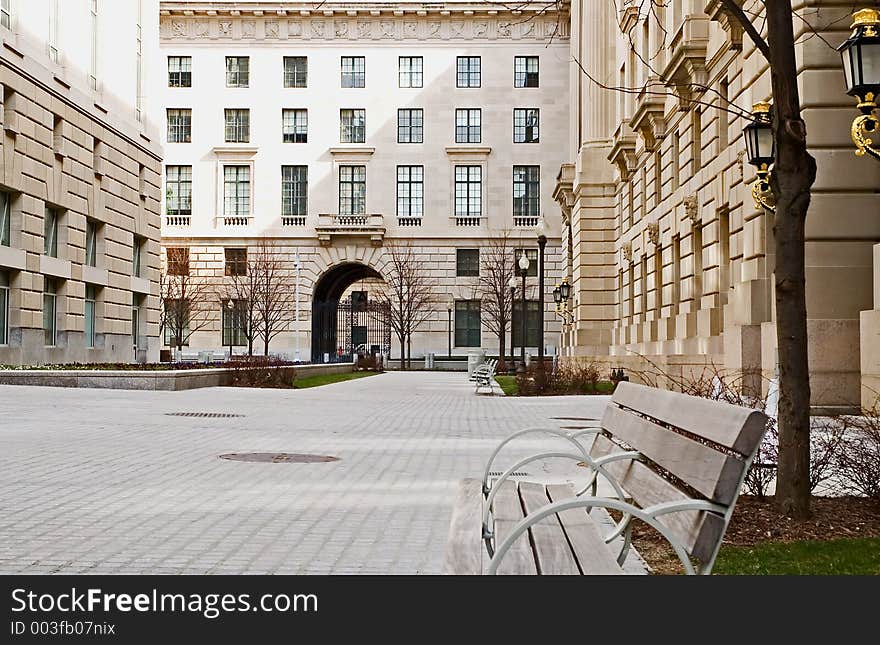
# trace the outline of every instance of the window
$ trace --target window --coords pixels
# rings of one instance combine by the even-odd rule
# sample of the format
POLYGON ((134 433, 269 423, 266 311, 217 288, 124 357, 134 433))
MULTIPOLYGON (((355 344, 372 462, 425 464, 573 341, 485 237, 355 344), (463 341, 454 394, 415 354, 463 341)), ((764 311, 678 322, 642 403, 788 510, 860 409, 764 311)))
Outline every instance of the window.
POLYGON ((303 88, 307 87, 307 57, 301 56, 295 57, 284 57, 283 62, 283 86, 286 88, 303 88))
POLYGON ((719 89, 719 105, 720 109, 717 110, 718 121, 719 151, 723 151, 728 147, 729 127, 729 115, 728 110, 730 109, 729 92, 729 83, 726 78, 721 81, 719 89))
POLYGON ((86 284, 85 289, 84 314, 84 338, 86 348, 95 348, 96 324, 96 299, 97 289, 94 285, 86 284))
POLYGON ((43 318, 44 344, 47 346, 55 346, 57 339, 57 284, 55 280, 44 276, 43 305, 43 318))
POLYGON ((514 62, 515 88, 539 87, 539 58, 536 56, 516 56, 514 62))
POLYGON ((456 249, 456 277, 479 277, 479 249, 456 249))
POLYGON ((404 88, 421 88, 423 85, 423 57, 401 57, 399 59, 399 87, 404 88))
POLYGON ((250 167, 246 165, 226 165, 224 169, 224 216, 248 216, 250 212, 250 167))
POLYGON ((535 143, 539 141, 539 109, 535 108, 518 108, 514 110, 514 143, 535 143))
POLYGON ((365 88, 365 57, 341 57, 341 84, 342 88, 365 88))
POLYGON ((423 175, 424 171, 423 166, 397 166, 397 217, 402 218, 421 218, 423 214, 423 175))
POLYGON ((423 109, 398 109, 398 143, 423 143, 423 109))
POLYGON ((0 190, 0 246, 11 246, 11 194, 0 190))
POLYGON ((282 109, 282 139, 284 143, 306 143, 308 139, 307 135, 308 125, 308 113, 306 109, 282 109))
POLYGON ((166 166, 166 215, 191 215, 192 185, 192 166, 166 166))
POLYGON ((540 166, 513 166, 513 201, 515 218, 539 218, 540 211, 539 188, 540 166))
POLYGON ((526 273, 527 277, 537 277, 538 273, 538 250, 533 248, 524 249, 518 248, 514 250, 514 264, 516 275, 521 278, 521 272, 518 265, 519 260, 524 250, 529 261, 529 266, 526 273))
POLYGON ((139 335, 141 311, 140 310, 140 299, 137 293, 132 293, 131 338, 132 346, 137 350, 140 346, 138 339, 139 335))
POLYGON ((232 346, 242 346, 247 345, 246 323, 247 321, 247 304, 245 300, 233 300, 233 307, 229 308, 226 300, 222 306, 222 345, 227 347, 232 346))
POLYGON ((481 57, 457 57, 457 87, 462 88, 473 88, 481 86, 481 57))
POLYGON ((99 223, 90 219, 86 219, 86 236, 85 247, 86 253, 85 262, 87 266, 93 267, 97 267, 97 256, 98 234, 99 223))
POLYGON ((342 109, 340 112, 340 141, 343 143, 365 143, 365 109, 342 109))
POLYGON ((249 109, 225 109, 225 141, 233 143, 245 143, 249 142, 249 109))
POLYGON ((282 217, 305 217, 307 213, 308 167, 303 165, 293 166, 282 166, 282 217))
POLYGON ((11 29, 11 0, 3 0, 0 3, 0 25, 8 29, 11 29))
POLYGON ((49 0, 49 25, 48 52, 50 60, 55 63, 59 63, 59 28, 61 8, 61 0, 49 0))
POLYGON ((481 333, 480 300, 455 300, 455 343, 456 347, 479 347, 481 344, 481 333))
POLYGON ((242 57, 226 57, 226 87, 241 87, 245 88, 249 86, 249 57, 246 56, 242 57))
POLYGON ((192 83, 191 67, 192 65, 192 58, 188 56, 168 56, 168 83, 169 87, 191 87, 192 83))
POLYGON ((167 346, 188 346, 191 333, 189 321, 189 302, 185 299, 175 299, 169 298, 164 301, 163 305, 167 322, 164 327, 164 344, 167 346), (179 335, 179 339, 174 337, 179 335))
MULTIPOLYGON (((132 255, 132 275, 135 277, 142 277, 142 256, 143 256, 146 244, 146 239, 140 236, 134 235, 133 238, 132 255)), ((188 258, 187 260, 187 268, 188 266, 188 258)))
POLYGON ((170 143, 187 142, 191 142, 191 109, 169 109, 167 111, 167 141, 170 143))
POLYGON ((144 94, 143 87, 143 30, 142 26, 143 14, 143 4, 142 0, 137 0, 136 15, 136 85, 135 116, 138 123, 143 122, 143 98, 144 94))
POLYGON ((5 271, 0 271, 0 345, 8 345, 9 341, 9 318, 10 282, 9 273, 5 271))
POLYGON ((482 195, 481 166, 455 166, 455 217, 481 217, 481 199, 482 195))
POLYGON ((190 272, 189 261, 189 248, 183 247, 170 247, 166 249, 168 275, 177 276, 188 276, 190 272))
POLYGON ((698 108, 694 108, 692 112, 691 135, 691 144, 692 166, 691 171, 694 175, 702 167, 702 117, 701 112, 698 108))
MULTIPOLYGON (((541 326, 539 305, 538 301, 526 300, 526 327, 525 331, 526 335, 525 347, 539 347, 542 343, 540 329, 541 326)), ((513 304, 512 317, 512 337, 514 346, 518 347, 522 346, 522 329, 521 325, 523 308, 521 299, 515 299, 513 304)))
POLYGON ((365 197, 366 189, 366 166, 341 166, 339 170, 339 215, 364 215, 366 211, 365 197))
POLYGON ((224 248, 225 265, 224 276, 247 276, 247 248, 224 248))
POLYGON ((44 243, 43 254, 49 256, 58 257, 58 224, 59 214, 56 208, 46 206, 44 213, 44 243))
POLYGON ((480 143, 481 139, 481 109, 456 109, 456 143, 480 143))
POLYGON ((98 0, 90 0, 90 32, 91 30, 89 82, 91 89, 96 90, 97 86, 98 50, 98 0))

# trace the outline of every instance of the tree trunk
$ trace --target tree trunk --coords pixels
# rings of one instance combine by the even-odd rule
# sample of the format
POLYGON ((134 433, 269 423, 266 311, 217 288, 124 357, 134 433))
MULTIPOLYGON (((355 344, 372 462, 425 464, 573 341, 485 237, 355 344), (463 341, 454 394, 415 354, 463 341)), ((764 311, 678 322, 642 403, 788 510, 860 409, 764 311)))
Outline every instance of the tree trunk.
POLYGON ((405 335, 399 335, 400 347, 401 351, 400 356, 400 364, 399 368, 401 371, 405 369, 405 335))
POLYGON ((506 345, 505 340, 506 334, 504 330, 498 335, 499 341, 499 365, 506 365, 506 359, 507 361, 506 352, 506 345))
POLYGON ((269 352, 269 340, 267 335, 264 339, 264 357, 268 358, 269 352))
POLYGON ((776 245, 775 296, 780 389, 779 412, 779 442, 776 504, 780 511, 794 518, 809 517, 810 485, 810 395, 805 288, 805 221, 810 202, 810 190, 816 178, 816 162, 807 150, 805 125, 802 119, 797 81, 791 0, 767 2, 768 40, 772 63, 771 70, 774 105, 774 128, 777 151, 770 183, 777 201, 774 231, 776 245))
POLYGON ((253 357, 253 337, 251 336, 248 340, 248 353, 249 357, 253 357))
POLYGON ((407 370, 411 369, 411 336, 409 333, 407 336, 407 370))

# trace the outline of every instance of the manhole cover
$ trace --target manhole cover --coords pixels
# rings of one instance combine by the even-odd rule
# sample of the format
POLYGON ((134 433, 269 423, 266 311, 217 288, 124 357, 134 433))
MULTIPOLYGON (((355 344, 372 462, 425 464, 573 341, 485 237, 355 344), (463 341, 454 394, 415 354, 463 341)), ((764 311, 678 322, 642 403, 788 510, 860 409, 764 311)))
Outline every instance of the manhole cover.
POLYGON ((550 417, 554 420, 573 421, 594 421, 599 420, 595 418, 585 417, 573 417, 563 416, 561 417, 550 417))
POLYGON ((172 413, 165 413, 166 416, 192 417, 203 418, 225 418, 242 417, 246 415, 228 413, 206 412, 176 412, 172 413))
POLYGON ((305 454, 289 453, 231 453, 220 455, 221 459, 246 462, 259 463, 321 463, 339 461, 339 457, 324 455, 305 454))

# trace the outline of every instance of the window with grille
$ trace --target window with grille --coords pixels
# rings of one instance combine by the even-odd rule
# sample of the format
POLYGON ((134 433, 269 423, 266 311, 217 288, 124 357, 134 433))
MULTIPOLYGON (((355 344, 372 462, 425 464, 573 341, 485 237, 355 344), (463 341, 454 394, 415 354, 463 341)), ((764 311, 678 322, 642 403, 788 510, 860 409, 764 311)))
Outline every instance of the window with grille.
POLYGON ((307 74, 308 68, 307 61, 307 57, 303 56, 295 57, 284 57, 283 83, 285 88, 303 88, 307 87, 307 74))
POLYGON ((399 87, 404 88, 421 88, 423 85, 423 57, 405 57, 401 56, 399 59, 399 87))
MULTIPOLYGON (((538 301, 526 300, 526 336, 525 347, 539 347, 541 343, 541 338, 540 327, 541 326, 539 305, 538 301)), ((522 347, 522 331, 523 308, 521 299, 515 299, 512 314, 512 335, 514 347, 522 347)))
POLYGON ((97 222, 88 218, 86 221, 86 252, 85 265, 92 267, 97 267, 97 262, 98 228, 99 226, 97 222))
POLYGON ((524 250, 529 261, 529 266, 526 273, 527 277, 537 277, 538 273, 538 250, 533 248, 527 249, 518 248, 514 250, 514 264, 516 275, 521 277, 521 272, 519 268, 519 260, 524 250))
POLYGON ((481 166, 455 166, 455 216, 460 217, 481 217, 481 212, 482 170, 481 166))
POLYGON ((232 143, 245 143, 249 142, 249 109, 225 109, 225 141, 232 143))
POLYGON ((340 141, 343 143, 365 143, 365 109, 342 109, 340 112, 340 141))
POLYGON ((0 270, 0 345, 7 345, 9 341, 9 317, 10 285, 10 279, 9 272, 0 270))
POLYGON ((339 170, 339 215, 364 215, 366 211, 365 203, 366 183, 366 166, 341 166, 339 170))
POLYGON ((481 86, 481 57, 457 57, 457 87, 464 88, 473 88, 481 86))
POLYGON ((245 88, 249 86, 249 57, 245 56, 241 57, 226 57, 226 83, 227 87, 243 87, 245 88))
POLYGON ((535 108, 518 108, 514 110, 514 143, 535 143, 539 141, 539 109, 535 108))
POLYGON ((455 347, 479 347, 481 344, 481 331, 480 300, 455 300, 455 347))
POLYGON ((284 109, 282 112, 282 137, 284 143, 306 143, 308 139, 308 114, 306 109, 284 109))
POLYGON ((168 275, 177 276, 188 276, 190 271, 189 258, 189 248, 183 247, 170 247, 166 249, 167 267, 168 275))
POLYGON ((43 254, 49 256, 54 257, 58 257, 58 245, 59 213, 57 209, 47 206, 44 211, 44 243, 43 254))
POLYGON ((95 348, 96 326, 96 309, 97 289, 94 285, 86 284, 85 288, 84 311, 84 328, 85 344, 87 348, 95 348))
POLYGON ((224 169, 224 216, 248 216, 250 212, 250 167, 246 165, 226 165, 224 169))
POLYGON ((537 218, 540 212, 539 187, 540 166, 514 166, 513 173, 513 191, 514 217, 522 217, 537 218))
POLYGON ((538 87, 539 83, 539 58, 536 56, 517 56, 515 59, 515 87, 519 88, 532 87, 538 87))
POLYGON ((398 143, 423 143, 423 109, 398 109, 398 143))
POLYGON ((58 286, 56 280, 44 276, 43 305, 43 318, 44 344, 47 346, 55 346, 57 341, 57 312, 58 286))
POLYGON ((282 166, 282 217, 305 217, 307 213, 308 171, 308 167, 303 165, 291 166, 282 166))
POLYGON ((423 180, 424 170, 423 166, 397 166, 397 217, 402 218, 421 218, 423 214, 424 185, 423 180))
POLYGON ((456 109, 456 143, 480 143, 481 139, 481 109, 456 109))
POLYGON ((233 300, 233 308, 228 307, 228 301, 223 302, 222 307, 222 344, 227 347, 231 346, 243 346, 247 345, 247 334, 246 330, 247 322, 247 300, 233 300))
POLYGON ((456 277, 479 277, 479 264, 480 258, 479 249, 456 249, 456 277))
POLYGON ((247 275, 247 248, 224 248, 224 276, 243 276, 247 275))
POLYGON ((168 56, 168 83, 169 87, 191 87, 192 83, 192 76, 191 72, 192 64, 192 58, 188 56, 168 56))
POLYGON ((166 166, 166 215, 191 215, 192 183, 192 166, 166 166))
POLYGON ((170 143, 185 142, 191 142, 191 109, 173 109, 169 108, 166 112, 167 118, 167 141, 170 143))
POLYGON ((4 191, 0 191, 0 246, 11 246, 11 194, 4 191))
POLYGON ((342 88, 365 88, 365 57, 341 57, 341 84, 342 88))

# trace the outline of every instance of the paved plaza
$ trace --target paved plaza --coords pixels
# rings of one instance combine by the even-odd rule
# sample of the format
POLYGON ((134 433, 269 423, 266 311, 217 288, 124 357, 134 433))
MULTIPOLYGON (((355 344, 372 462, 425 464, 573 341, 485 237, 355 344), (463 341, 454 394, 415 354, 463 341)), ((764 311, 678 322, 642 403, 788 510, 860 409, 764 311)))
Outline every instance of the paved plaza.
MULTIPOLYGON (((539 399, 476 395, 463 373, 390 373, 306 390, 215 388, 177 392, 146 392, 0 386, 0 573, 315 574, 326 573, 440 573, 449 520, 459 478, 478 476, 496 442, 514 430, 530 426, 558 427, 580 423, 552 417, 600 417, 609 397, 548 397, 539 399), (324 463, 245 463, 219 459, 220 454, 244 452, 306 453, 337 456, 339 461, 324 463), (220 418, 168 416, 180 412, 206 412, 242 415, 220 418)), ((527 467, 532 475, 566 477, 555 463, 527 467)), ((548 448, 538 439, 520 443, 511 457, 548 448)))

